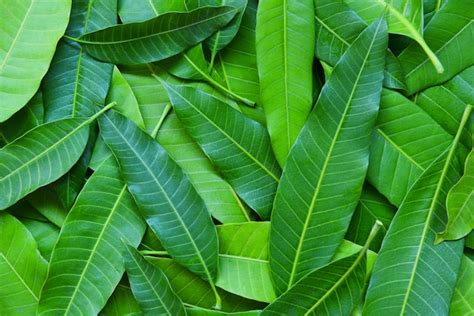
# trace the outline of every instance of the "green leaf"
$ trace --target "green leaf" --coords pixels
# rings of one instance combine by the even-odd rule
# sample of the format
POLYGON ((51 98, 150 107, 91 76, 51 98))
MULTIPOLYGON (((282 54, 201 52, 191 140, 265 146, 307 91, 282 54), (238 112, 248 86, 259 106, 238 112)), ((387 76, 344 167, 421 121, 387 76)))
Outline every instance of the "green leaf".
POLYGON ((220 175, 218 170, 214 167, 201 149, 187 133, 184 126, 179 120, 174 112, 168 115, 158 133, 157 140, 189 177, 197 191, 204 201, 211 215, 222 223, 237 223, 250 221, 250 216, 232 188, 220 175))
POLYGON ((141 113, 139 105, 131 87, 117 67, 114 67, 111 85, 107 97, 108 102, 116 101, 117 104, 114 109, 135 123, 135 124, 142 129, 145 129, 145 123, 141 113))
POLYGON ((384 58, 387 42, 387 33, 385 20, 380 19, 365 30, 346 52, 334 69, 331 76, 324 86, 315 107, 291 151, 280 182, 274 204, 270 245, 270 260, 274 283, 277 293, 281 294, 309 272, 328 263, 341 242, 348 227, 352 214, 356 209, 368 165, 370 137, 377 114, 380 95, 382 88, 384 58))
POLYGON ((41 295, 39 310, 40 315, 53 315, 59 312, 65 314, 84 314, 88 315, 97 314, 104 306, 120 280, 125 269, 121 258, 124 247, 121 239, 136 246, 139 244, 145 230, 145 223, 139 215, 135 203, 119 173, 118 167, 113 159, 109 159, 92 175, 84 187, 69 214, 64 224, 50 261, 49 273, 41 295), (99 196, 100 204, 96 203, 99 196))
POLYGON ((352 217, 350 225, 345 238, 360 245, 364 244, 368 237, 373 226, 378 219, 382 224, 381 230, 371 243, 370 249, 375 251, 379 250, 385 234, 397 209, 388 202, 385 197, 376 191, 373 187, 368 184, 365 184, 360 198, 358 207, 352 217))
POLYGON ((418 45, 413 44, 408 47, 399 55, 399 59, 406 77, 406 82, 409 94, 412 94, 432 85, 441 83, 453 77, 453 76, 474 63, 474 54, 470 54, 470 44, 473 40, 474 26, 474 3, 461 1, 448 1, 436 14, 424 30, 424 37, 426 42, 436 54, 441 62, 445 67, 444 73, 438 74, 429 60, 418 45))
MULTIPOLYGON (((113 66, 96 60, 87 55, 79 44, 64 38, 59 43, 49 70, 43 82, 45 109, 45 120, 50 121, 71 117, 88 117, 94 114, 96 105, 101 107, 104 103, 112 73, 113 66)), ((86 33, 116 24, 116 0, 105 0, 89 1, 73 1, 70 20, 66 34, 73 37, 78 37, 86 33)))
MULTIPOLYGON (((213 283, 217 273, 218 249, 216 229, 212 222, 205 204, 195 190, 188 178, 179 167, 156 141, 142 131, 131 122, 113 111, 109 111, 99 121, 103 138, 118 160, 122 173, 130 191, 134 197, 141 212, 148 224, 159 237, 164 246, 175 259, 193 272, 213 283)), ((216 294, 217 306, 220 300, 216 294)))
POLYGON ((354 255, 340 259, 311 272, 295 284, 262 312, 262 316, 270 315, 349 315, 363 293, 366 271, 366 254, 370 244, 382 224, 378 221, 374 226, 363 248, 354 255))
MULTIPOLYGON (((147 260, 161 269, 166 275, 171 284, 172 288, 185 304, 205 308, 212 308, 215 303, 215 299, 211 285, 195 274, 184 268, 173 260, 165 258, 147 257, 147 260)), ((249 300, 222 290, 218 288, 217 290, 222 300, 222 311, 231 312, 243 311, 253 309, 261 309, 265 305, 259 302, 249 300)))
POLYGON ((261 311, 258 310, 252 311, 235 312, 231 313, 214 310, 204 309, 198 308, 192 307, 194 308, 186 308, 187 314, 187 315, 192 316, 212 316, 217 315, 215 316, 223 315, 244 316, 256 316, 260 315, 261 311))
POLYGON ((131 288, 127 285, 119 284, 116 288, 114 292, 108 301, 107 304, 101 312, 100 315, 109 316, 139 316, 143 315, 139 305, 132 293, 131 288))
MULTIPOLYGON (((350 45, 367 26, 366 22, 359 17, 343 0, 320 0, 315 2, 316 36, 318 40, 315 50, 316 57, 332 66, 336 64, 340 58, 350 45)), ((384 71, 384 86, 389 88, 396 89, 405 90, 404 78, 399 61, 389 49, 386 54, 386 68, 384 71)))
MULTIPOLYGON (((434 119, 445 130, 454 137, 458 128, 464 109, 466 105, 474 103, 474 97, 472 93, 474 86, 474 65, 460 73, 447 82, 442 85, 431 87, 422 91, 416 95, 415 103, 434 119)), ((474 133, 474 124, 472 122, 466 126, 465 131, 461 137, 462 144, 468 148, 472 148, 472 136, 474 133)))
POLYGON ((450 190, 447 197, 446 205, 448 216, 448 221, 443 232, 439 233, 437 237, 437 242, 440 242, 444 240, 456 240, 467 236, 474 228, 474 151, 471 151, 465 163, 464 175, 462 177, 450 190))
POLYGON ((251 223, 224 225, 218 226, 219 246, 219 261, 220 267, 216 285, 232 293, 251 299, 263 302, 272 302, 276 297, 272 284, 270 271, 270 267, 268 263, 268 247, 270 223, 266 222, 264 223, 255 222, 251 223))
POLYGON ((145 315, 187 315, 182 303, 171 287, 164 273, 157 267, 148 262, 136 249, 131 246, 127 245, 124 255, 124 259, 127 272, 130 282, 132 291, 140 306, 145 315))
POLYGON ((59 199, 56 193, 48 187, 44 187, 37 190, 27 196, 28 202, 42 215, 50 222, 59 228, 61 228, 66 218, 68 211, 64 208, 59 199))
POLYGON ((59 235, 59 228, 54 225, 50 223, 25 218, 20 220, 26 227, 30 232, 35 239, 38 245, 38 249, 44 258, 49 261, 54 247, 56 243, 57 239, 59 235))
POLYGON ((3 282, 0 286, 0 309, 3 315, 36 315, 36 309, 41 289, 47 273, 47 262, 41 257, 37 248, 37 244, 30 232, 14 217, 3 212, 0 216, 0 278, 3 282))
POLYGON ((0 122, 5 121, 24 106, 39 88, 41 80, 47 71, 59 40, 66 30, 71 5, 71 1, 6 0, 1 2, 0 7, 0 98, 2 102, 2 107, 0 111, 0 122), (41 30, 41 36, 38 36, 38 30, 41 30))
POLYGON ((286 1, 264 1, 259 4, 257 14, 256 37, 256 45, 257 59, 260 83, 260 102, 264 109, 274 152, 280 165, 284 166, 289 152, 304 124, 312 108, 312 75, 313 53, 315 45, 314 0, 288 0, 286 1))
POLYGON ((459 271, 457 282, 454 291, 450 306, 449 315, 455 316, 458 315, 468 315, 474 313, 474 284, 472 281, 474 278, 474 263, 468 256, 463 256, 461 263, 460 272, 459 271))
POLYGON ((373 133, 370 154, 369 168, 367 177, 369 182, 393 204, 399 206, 409 189, 418 178, 439 155, 451 144, 453 137, 441 127, 425 112, 399 93, 383 89, 380 107, 380 111, 377 119, 376 128, 373 133))
POLYGON ((420 314, 418 315, 437 314, 447 315, 462 255, 463 245, 462 241, 442 243, 438 245, 434 244, 436 233, 445 226, 445 212, 444 205, 447 191, 458 178, 455 151, 462 130, 470 113, 471 108, 467 108, 457 134, 450 147, 425 171, 411 188, 394 218, 385 238, 377 259, 369 286, 363 311, 364 315, 376 315, 382 313, 389 315, 420 314))
POLYGON ((119 3, 119 12, 118 12, 123 23, 128 23, 141 21, 153 18, 159 15, 169 12, 173 12, 186 11, 186 1, 184 0, 173 1, 163 0, 138 1, 134 0, 120 0, 119 3))
POLYGON ((184 125, 189 134, 193 137, 224 177, 233 187, 239 196, 264 219, 269 219, 273 201, 280 174, 280 169, 271 150, 270 141, 266 130, 258 123, 246 117, 214 96, 204 91, 192 87, 173 85, 163 82, 178 117, 184 125))
POLYGON ((367 0, 362 2, 353 0, 344 0, 350 6, 365 20, 370 23, 386 12, 389 33, 404 35, 415 40, 420 48, 426 55, 438 73, 443 73, 444 69, 440 61, 430 48, 423 38, 423 0, 367 0))
MULTIPOLYGON (((70 169, 79 158, 86 145, 89 132, 89 124, 102 113, 100 112, 90 118, 81 118, 64 119, 39 126, 8 145, 0 149, 0 183, 0 209, 6 208, 40 187, 56 180, 70 169)), ((110 104, 104 110, 114 105, 110 104)))
POLYGON ((97 59, 118 64, 142 64, 161 60, 173 56, 202 41, 231 20, 236 15, 236 9, 229 7, 204 7, 188 13, 180 13, 172 12, 161 15, 146 21, 141 22, 118 25, 94 32, 86 34, 80 38, 80 42, 85 48, 88 53, 97 59))

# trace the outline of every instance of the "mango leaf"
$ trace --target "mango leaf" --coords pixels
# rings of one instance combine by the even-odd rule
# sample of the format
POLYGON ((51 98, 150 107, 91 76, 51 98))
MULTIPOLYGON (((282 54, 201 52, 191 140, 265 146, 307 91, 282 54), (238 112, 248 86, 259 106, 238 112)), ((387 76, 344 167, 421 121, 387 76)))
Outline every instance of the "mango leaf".
POLYGON ((108 301, 107 304, 101 312, 100 315, 113 316, 121 316, 125 315, 130 316, 139 316, 144 315, 139 306, 132 292, 130 286, 122 284, 120 284, 116 287, 114 292, 108 301))
POLYGON ((39 314, 54 314, 60 312, 66 314, 97 314, 104 306, 120 280, 125 269, 121 257, 124 247, 121 239, 136 246, 139 244, 145 230, 145 223, 139 215, 134 201, 120 175, 117 164, 113 159, 109 159, 93 174, 84 187, 69 214, 64 224, 51 258, 48 277, 43 289, 39 306, 39 314), (97 202, 97 196, 100 196, 100 206, 97 202))
POLYGON ((244 316, 256 316, 260 315, 261 311, 257 310, 251 311, 236 312, 232 313, 225 312, 214 310, 204 309, 198 308, 192 307, 194 308, 186 308, 187 314, 187 315, 192 316, 215 316, 223 315, 244 316))
MULTIPOLYGON (((211 285, 195 274, 184 268, 173 260, 167 258, 147 257, 148 261, 161 269, 166 275, 171 284, 172 288, 185 304, 188 305, 209 309, 213 307, 215 303, 215 299, 211 285)), ((222 311, 227 312, 235 312, 262 308, 266 305, 262 303, 250 300, 244 298, 230 293, 218 288, 217 290, 222 300, 222 311)))
POLYGON ((59 235, 59 228, 52 224, 47 222, 25 218, 26 219, 21 219, 21 221, 29 231, 36 241, 40 252, 41 256, 48 261, 49 261, 54 247, 56 243, 57 239, 59 235))
POLYGON ((423 0, 367 0, 362 2, 354 0, 344 0, 352 8, 365 20, 370 23, 375 20, 386 11, 388 27, 389 32, 395 34, 400 34, 411 38, 416 41, 419 46, 424 52, 438 73, 443 73, 444 69, 440 61, 436 55, 425 41, 423 37, 423 0))
POLYGON ((66 218, 68 211, 64 208, 57 195, 54 191, 47 187, 37 190, 30 194, 26 198, 31 205, 42 215, 50 222, 54 224, 56 227, 61 228, 66 218))
MULTIPOLYGON (((1 149, 0 154, 0 188, 1 193, 0 200, 0 209, 6 208, 40 187, 56 180, 70 169, 79 158, 86 144, 89 132, 89 124, 103 112, 99 112, 90 118, 80 118, 64 119, 39 126, 1 149)), ((110 104, 104 110, 114 105, 110 104)))
MULTIPOLYGON (((342 0, 321 0, 315 2, 316 36, 318 42, 315 48, 316 57, 332 66, 336 64, 340 58, 350 45, 367 26, 366 22, 360 17, 342 0)), ((404 78, 399 61, 390 50, 387 50, 386 57, 386 68, 384 71, 384 86, 389 88, 396 89, 405 90, 404 78)))
POLYGON ((175 113, 171 113, 165 120, 157 135, 157 140, 189 177, 190 180, 206 204, 207 207, 212 216, 223 223, 237 223, 250 221, 250 216, 244 206, 228 183, 222 179, 218 172, 201 149, 187 133, 184 126, 178 119, 175 113))
POLYGON ((399 206, 409 189, 418 178, 439 155, 451 144, 453 137, 440 126, 425 112, 399 93, 383 89, 380 107, 380 111, 377 119, 376 128, 373 133, 370 154, 369 168, 367 177, 369 182, 393 204, 399 206))
MULTIPOLYGON (((101 107, 104 103, 112 73, 113 66, 96 60, 87 55, 79 44, 63 37, 59 43, 50 67, 42 84, 44 89, 45 117, 47 122, 59 119, 71 117, 88 117, 94 114, 96 105, 101 107)), ((100 0, 98 1, 74 1, 71 10, 71 18, 66 32, 67 36, 78 37, 86 33, 116 24, 116 1, 110 0, 100 0)))
POLYGON ((257 0, 249 0, 243 15, 240 29, 232 42, 224 49, 218 53, 218 59, 215 68, 224 80, 227 88, 237 94, 256 103, 259 98, 259 82, 256 55, 255 40, 256 15, 257 7, 257 0))
POLYGON ((274 302, 267 307, 262 313, 263 316, 268 315, 349 315, 363 293, 363 288, 366 272, 366 256, 370 243, 377 233, 382 223, 377 222, 374 226, 364 247, 354 255, 337 260, 319 269, 312 271, 294 285, 274 302))
POLYGON ((458 279, 455 287, 452 299, 450 306, 449 315, 468 315, 474 313, 474 285, 472 281, 474 278, 474 263, 468 256, 463 256, 461 263, 460 271, 458 275, 458 279))
POLYGON ((219 261, 220 267, 216 285, 232 293, 248 298, 264 302, 272 302, 276 297, 271 280, 270 269, 268 262, 268 247, 270 223, 262 223, 255 222, 251 223, 223 225, 218 226, 219 246, 219 261))
MULTIPOLYGON (((99 121, 103 138, 118 160, 122 173, 130 191, 134 197, 141 212, 148 224, 158 236, 165 247, 178 262, 208 281, 213 285, 217 272, 217 256, 218 250, 216 229, 204 203, 193 187, 188 178, 160 145, 131 122, 119 114, 110 111, 99 121)), ((220 305, 219 298, 216 292, 216 306, 220 305)))
POLYGON ((124 259, 127 272, 130 282, 132 291, 140 306, 145 315, 187 315, 182 303, 171 287, 164 273, 157 267, 148 262, 136 249, 129 245, 125 246, 124 259))
POLYGON ((315 36, 314 9, 313 0, 291 0, 287 1, 264 1, 259 4, 257 13, 256 38, 256 45, 257 59, 260 83, 260 102, 264 109, 267 119, 267 124, 275 154, 280 165, 284 166, 289 152, 306 120, 312 107, 312 74, 313 52, 315 45, 315 36))
POLYGON ((451 189, 448 194, 446 204, 448 215, 448 221, 443 232, 439 233, 436 241, 440 242, 444 240, 456 240, 467 236, 474 228, 474 151, 471 151, 465 163, 464 175, 462 177, 451 189))
MULTIPOLYGON (((474 96, 472 92, 474 88, 474 66, 471 66, 455 76, 450 81, 438 86, 434 86, 424 90, 417 94, 415 100, 416 104, 432 117, 440 126, 453 136, 455 135, 466 104, 474 104, 474 96)), ((468 148, 472 148, 472 136, 474 133, 474 125, 471 121, 466 127, 464 132, 461 137, 462 144, 468 148)))
POLYGON ((413 44, 408 47, 398 56, 406 77, 407 90, 410 95, 430 86, 441 83, 451 78, 465 68, 474 64, 474 55, 470 53, 470 44, 473 40, 474 28, 474 3, 461 1, 448 1, 436 14, 424 30, 424 37, 426 42, 431 48, 445 67, 444 73, 438 74, 429 60, 418 45, 413 44))
POLYGON ((189 12, 172 12, 161 15, 146 21, 119 25, 83 35, 79 40, 89 54, 97 59, 118 64, 142 64, 161 60, 173 56, 202 41, 231 20, 236 15, 236 9, 229 7, 205 7, 189 12))
POLYGON ((239 196, 264 219, 269 218, 273 200, 280 174, 280 169, 272 153, 269 138, 265 129, 258 123, 246 117, 217 98, 201 90, 190 87, 173 85, 163 82, 177 115, 189 133, 201 147, 225 178, 233 187, 239 196))
POLYGON ((455 153, 461 132, 469 116, 471 108, 467 107, 457 134, 450 147, 441 154, 419 178, 411 188, 394 218, 385 238, 377 259, 369 286, 363 311, 364 315, 370 315, 382 313, 390 315, 421 314, 440 314, 447 315, 462 256, 463 241, 445 242, 438 245, 434 244, 436 233, 444 227, 446 220, 444 205, 447 191, 459 177, 455 153))
POLYGON ((270 247, 270 260, 273 278, 277 293, 283 293, 309 272, 328 263, 342 240, 347 229, 352 215, 357 205, 368 165, 370 136, 377 115, 379 98, 382 88, 384 58, 387 42, 387 33, 385 20, 381 19, 369 26, 349 48, 334 69, 331 76, 324 86, 314 110, 310 115, 290 154, 281 179, 275 199, 272 220, 270 247))
POLYGON ((42 286, 47 274, 47 262, 41 257, 37 248, 37 243, 26 227, 12 215, 3 212, 0 216, 0 277, 2 281, 2 285, 0 285, 0 308, 2 314, 15 315, 36 315, 36 310, 42 286))
POLYGON ((351 223, 345 237, 347 239, 361 245, 367 240, 373 226, 378 219, 382 224, 379 232, 370 245, 370 249, 375 251, 379 250, 385 234, 397 209, 387 201, 387 199, 379 193, 370 185, 366 183, 364 186, 359 202, 359 204, 351 220, 351 223))
POLYGON ((0 112, 0 122, 5 121, 24 106, 39 88, 41 80, 46 73, 59 40, 65 32, 71 7, 71 1, 64 1, 6 0, 0 3, 0 78, 0 98, 2 102, 2 108, 0 112), (31 51, 34 46, 34 53, 25 54, 25 52, 31 51), (38 29, 42 30, 41 36, 37 35, 38 29))

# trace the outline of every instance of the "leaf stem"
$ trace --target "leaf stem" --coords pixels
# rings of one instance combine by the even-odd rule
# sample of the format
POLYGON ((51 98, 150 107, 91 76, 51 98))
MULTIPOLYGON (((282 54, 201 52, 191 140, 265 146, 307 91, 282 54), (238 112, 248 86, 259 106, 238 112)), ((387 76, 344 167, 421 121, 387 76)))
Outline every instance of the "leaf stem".
POLYGON ((101 115, 105 112, 112 108, 113 107, 118 103, 114 101, 103 107, 103 108, 88 119, 87 122, 91 122, 98 118, 101 115))
POLYGON ((161 256, 169 256, 169 253, 167 251, 163 251, 147 250, 142 250, 139 252, 143 255, 161 256))
POLYGON ((159 120, 156 126, 151 135, 152 139, 156 139, 158 133, 164 121, 171 109, 172 108, 170 103, 167 103, 159 120))

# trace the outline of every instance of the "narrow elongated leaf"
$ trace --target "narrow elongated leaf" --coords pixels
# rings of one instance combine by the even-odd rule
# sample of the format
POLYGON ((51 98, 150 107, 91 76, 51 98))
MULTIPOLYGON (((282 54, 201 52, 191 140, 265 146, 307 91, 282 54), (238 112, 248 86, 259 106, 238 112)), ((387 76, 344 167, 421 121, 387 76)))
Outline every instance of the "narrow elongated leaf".
POLYGON ((112 296, 111 296, 104 309, 102 310, 100 315, 115 316, 125 316, 123 315, 132 316, 139 316, 143 315, 139 305, 132 293, 131 288, 127 285, 119 284, 116 288, 112 296))
MULTIPOLYGON (((360 17, 342 0, 321 0, 315 2, 316 36, 318 42, 315 48, 316 57, 325 62, 331 65, 335 65, 350 45, 367 26, 366 22, 360 17)), ((389 49, 386 54, 386 68, 384 71, 384 86, 389 88, 405 90, 404 77, 401 71, 400 63, 389 49)))
POLYGON ((269 218, 276 189, 279 180, 280 170, 271 150, 270 141, 266 130, 258 123, 247 118, 241 113, 227 105, 217 98, 201 90, 190 87, 164 84, 176 113, 188 132, 195 140, 218 168, 225 178, 233 187, 239 196, 264 219, 269 218))
POLYGON ((385 238, 373 271, 363 311, 364 315, 372 315, 382 313, 388 315, 425 314, 440 314, 447 315, 462 255, 463 245, 462 241, 440 243, 438 246, 434 244, 436 233, 444 227, 446 220, 444 205, 447 191, 459 177, 456 166, 455 151, 462 130, 470 113, 471 108, 467 108, 456 137, 451 146, 425 171, 411 188, 394 218, 385 238))
POLYGON ((433 161, 448 147, 452 141, 453 137, 439 126, 431 117, 402 95, 394 91, 384 90, 382 94, 380 111, 377 119, 376 128, 373 133, 368 174, 368 181, 394 205, 400 205, 408 190, 433 161))
POLYGON ((119 282, 125 269, 121 257, 124 247, 121 239, 136 246, 139 244, 145 230, 145 223, 139 215, 134 201, 120 175, 117 164, 113 159, 109 159, 93 174, 84 187, 64 224, 51 258, 48 277, 43 289, 39 306, 39 314, 44 315, 53 315, 59 312, 66 314, 96 314, 103 308, 119 282), (98 204, 98 196, 101 202, 98 204))
POLYGON ((116 113, 109 111, 100 121, 101 132, 104 140, 117 158, 126 182, 148 224, 159 237, 164 246, 175 259, 193 272, 208 280, 212 283, 217 273, 217 255, 218 251, 216 230, 204 203, 193 187, 188 178, 160 145, 128 120, 116 113))
POLYGON ((182 12, 186 11, 186 0, 171 1, 165 0, 137 1, 133 0, 119 0, 119 14, 121 19, 123 23, 128 23, 141 21, 153 18, 157 16, 171 11, 178 12, 182 12))
POLYGON ((378 234, 371 243, 370 248, 371 250, 378 251, 383 240, 383 238, 387 230, 396 211, 396 208, 387 201, 386 198, 376 191, 373 187, 368 184, 365 184, 360 198, 359 204, 351 220, 350 226, 346 234, 346 239, 354 242, 360 245, 364 244, 368 237, 374 224, 375 224, 377 220, 381 222, 382 226, 378 234))
POLYGON ((219 246, 219 261, 220 267, 216 285, 228 291, 241 296, 263 302, 272 302, 276 297, 271 281, 270 268, 268 262, 268 248, 269 232, 270 226, 268 222, 264 223, 255 223, 227 225, 218 226, 219 246))
POLYGON ((249 311, 237 312, 231 313, 214 310, 196 308, 192 307, 194 308, 188 308, 186 309, 187 313, 187 315, 192 316, 216 316, 223 315, 244 316, 257 316, 261 314, 261 311, 257 310, 253 311, 249 311))
POLYGON ((289 152, 306 120, 312 106, 312 74, 313 52, 315 45, 314 0, 288 0, 286 1, 264 1, 260 3, 257 11, 256 44, 257 59, 260 82, 260 102, 263 106, 267 119, 267 124, 272 141, 273 149, 280 165, 284 166, 289 152))
MULTIPOLYGON (((0 189, 2 193, 0 197, 0 209, 4 209, 13 204, 23 197, 40 187, 56 180, 70 169, 79 158, 85 147, 89 132, 89 125, 101 112, 90 118, 80 118, 64 119, 39 126, 8 145, 0 149, 0 189)), ((112 104, 106 108, 111 108, 112 104)))
POLYGON ((142 64, 161 60, 173 56, 202 41, 231 20, 236 15, 236 9, 229 7, 204 7, 188 13, 167 13, 146 21, 119 25, 95 32, 86 34, 81 37, 81 43, 89 54, 98 59, 118 64, 142 64))
POLYGON ((213 217, 224 223, 234 223, 250 221, 250 217, 247 211, 229 184, 221 178, 218 172, 201 149, 187 133, 184 126, 178 119, 175 113, 171 113, 164 122, 158 133, 157 140, 182 169, 188 174, 189 178, 202 198, 213 217))
POLYGON ((261 315, 349 315, 357 303, 362 294, 367 269, 366 264, 366 256, 370 243, 377 233, 382 223, 378 222, 373 228, 363 248, 354 255, 340 259, 329 264, 308 274, 293 286, 265 309, 261 315))
POLYGON ((131 246, 127 245, 125 252, 125 264, 130 282, 132 291, 140 306, 145 315, 187 315, 182 303, 178 296, 174 293, 164 273, 157 267, 148 262, 136 249, 131 246))
MULTIPOLYGON (((215 303, 215 299, 211 285, 195 274, 184 268, 173 260, 165 258, 147 257, 147 260, 161 269, 166 275, 171 284, 172 288, 185 304, 209 309, 213 307, 215 303)), ((260 309, 266 306, 262 303, 246 299, 217 288, 219 295, 222 299, 222 311, 227 312, 234 312, 255 309, 260 309)))
POLYGON ((387 42, 387 32, 385 20, 381 19, 369 26, 353 43, 336 66, 331 76, 324 86, 318 101, 289 156, 276 196, 273 210, 270 246, 270 260, 274 282, 277 292, 281 294, 309 272, 329 262, 343 238, 359 199, 368 165, 370 136, 377 114, 380 95, 382 88, 384 58, 387 42))
POLYGON ((474 313, 474 284, 472 281, 474 278, 474 263, 468 256, 463 256, 457 282, 454 291, 452 301, 451 300, 449 315, 455 316, 456 315, 468 315, 474 313))
POLYGON ((49 261, 54 247, 56 243, 57 239, 59 235, 59 228, 50 223, 26 218, 20 221, 25 225, 32 235, 36 241, 40 252, 42 257, 49 261))
POLYGON ((41 257, 37 248, 37 243, 26 228, 15 218, 11 215, 4 213, 0 215, 0 278, 2 281, 0 287, 0 309, 3 315, 35 315, 41 289, 47 273, 47 262, 41 257))
POLYGON ((446 204, 448 216, 448 221, 444 230, 437 237, 437 242, 445 240, 456 240, 464 237, 470 233, 474 228, 474 151, 471 151, 465 163, 464 175, 462 177, 451 189, 448 194, 446 204))
MULTIPOLYGON (((104 103, 112 73, 113 66, 96 60, 87 55, 79 44, 64 38, 60 41, 48 72, 43 82, 46 122, 69 117, 88 117, 94 114, 96 105, 101 107, 104 103)), ((97 0, 95 1, 74 1, 71 10, 71 17, 66 34, 73 37, 79 37, 85 33, 116 24, 116 0, 97 0)))
POLYGON ((441 62, 445 67, 444 73, 438 74, 435 69, 421 49, 417 44, 413 44, 408 47, 399 55, 399 59, 406 77, 406 82, 409 94, 412 94, 432 85, 444 82, 474 63, 474 54, 470 53, 470 45, 473 41, 474 27, 474 3, 470 1, 448 1, 436 14, 424 30, 424 39, 438 57, 441 62))
POLYGON ((66 30, 71 5, 71 1, 21 0, 5 0, 0 3, 0 98, 2 102, 0 113, 0 122, 5 121, 24 106, 39 88, 40 82, 48 68, 59 40, 66 30), (38 36, 38 30, 42 30, 41 36, 38 36))

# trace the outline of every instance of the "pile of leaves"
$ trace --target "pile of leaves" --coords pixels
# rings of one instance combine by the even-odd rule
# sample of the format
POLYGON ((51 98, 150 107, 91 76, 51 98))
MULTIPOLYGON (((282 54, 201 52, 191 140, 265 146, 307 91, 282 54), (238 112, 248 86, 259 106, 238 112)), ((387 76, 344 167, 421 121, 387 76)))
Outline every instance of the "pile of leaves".
POLYGON ((468 0, 148 0, 0 0, 0 311, 1 315, 364 315, 474 315, 474 156, 472 152, 474 125, 471 113, 474 102, 474 1, 468 0))

